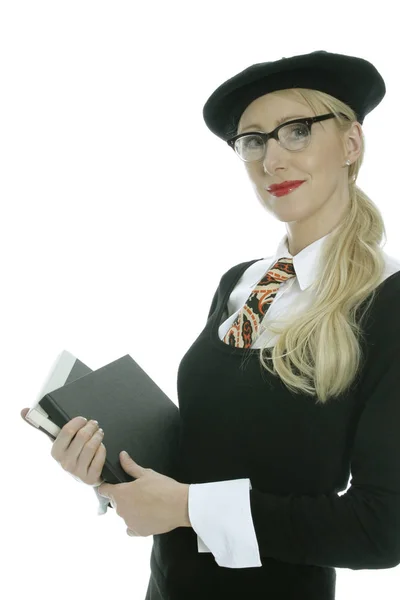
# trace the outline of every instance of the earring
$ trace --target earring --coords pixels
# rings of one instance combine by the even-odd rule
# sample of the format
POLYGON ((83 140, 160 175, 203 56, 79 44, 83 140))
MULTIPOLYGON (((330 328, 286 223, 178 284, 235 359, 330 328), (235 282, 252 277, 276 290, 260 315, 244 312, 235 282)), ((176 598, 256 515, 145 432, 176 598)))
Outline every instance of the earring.
POLYGON ((348 166, 350 166, 351 162, 350 164, 350 160, 347 160, 345 164, 348 166))

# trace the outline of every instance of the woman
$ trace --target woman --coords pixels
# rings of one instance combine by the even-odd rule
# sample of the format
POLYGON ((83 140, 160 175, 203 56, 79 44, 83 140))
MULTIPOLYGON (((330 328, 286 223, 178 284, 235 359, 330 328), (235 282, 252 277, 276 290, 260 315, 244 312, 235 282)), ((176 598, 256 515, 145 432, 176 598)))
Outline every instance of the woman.
MULTIPOLYGON (((380 211, 355 183, 364 156, 363 119, 385 97, 385 82, 372 64, 360 58, 321 51, 251 66, 219 86, 204 105, 204 120, 211 131, 225 141, 244 165, 258 199, 273 216, 284 222, 287 230, 274 255, 237 264, 223 274, 213 298, 205 327, 178 365, 178 395, 181 420, 179 481, 188 485, 187 505, 190 524, 153 536, 150 580, 145 600, 240 600, 251 598, 278 600, 334 600, 337 567, 356 570, 392 568, 400 564, 400 323, 400 261, 389 256, 380 248, 385 229, 380 211)), ((244 212, 224 224, 224 241, 243 244, 253 232, 244 212)), ((98 449, 85 482, 98 485, 89 473, 100 475, 105 456, 98 437, 98 449)), ((77 417, 72 433, 86 426, 89 445, 97 433, 95 424, 84 425, 77 417)), ((60 435, 52 455, 59 460, 67 447, 60 435)))
MULTIPOLYGON (((204 105, 204 120, 211 131, 230 145, 244 165, 258 199, 267 210, 286 225, 286 233, 273 256, 247 261, 232 267, 221 277, 203 330, 183 358, 178 369, 178 393, 181 421, 181 479, 189 485, 188 507, 192 528, 179 527, 163 535, 155 535, 151 557, 151 575, 146 600, 171 600, 269 598, 276 600, 330 600, 335 598, 336 567, 358 570, 391 568, 400 564, 400 394, 400 321, 397 310, 400 299, 400 262, 386 255, 380 246, 385 229, 380 211, 355 183, 364 156, 363 119, 385 97, 385 82, 372 64, 359 58, 321 51, 251 66, 219 86, 204 105), (280 193, 268 187, 287 184, 280 193)), ((231 215, 224 227, 224 242, 243 245, 253 232, 244 209, 241 215, 231 215)))

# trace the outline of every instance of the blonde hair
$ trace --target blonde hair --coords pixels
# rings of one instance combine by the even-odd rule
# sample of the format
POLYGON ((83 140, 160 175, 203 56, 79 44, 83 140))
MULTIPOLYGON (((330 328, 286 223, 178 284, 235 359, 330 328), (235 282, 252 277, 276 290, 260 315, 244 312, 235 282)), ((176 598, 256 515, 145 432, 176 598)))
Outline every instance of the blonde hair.
MULTIPOLYGON (((363 335, 361 323, 374 300, 376 287, 382 282, 385 268, 385 257, 381 247, 383 236, 386 244, 386 231, 381 213, 372 201, 355 183, 364 158, 365 140, 362 133, 362 150, 358 158, 349 168, 349 210, 325 242, 317 268, 317 276, 312 286, 315 297, 308 309, 288 322, 282 327, 278 327, 279 320, 271 320, 267 326, 272 332, 280 336, 272 349, 267 347, 268 342, 260 350, 260 364, 272 374, 277 374, 290 391, 318 397, 317 403, 325 403, 330 398, 344 393, 355 380, 362 358, 362 349, 359 342, 363 335), (370 293, 371 297, 359 321, 357 313, 370 293), (273 364, 273 369, 267 364, 270 359, 273 364)), ((341 101, 321 91, 298 88, 284 91, 285 95, 304 99, 316 115, 328 112, 335 113, 335 120, 339 134, 345 133, 357 118, 353 110, 341 101), (348 121, 339 114, 347 115, 348 121)))

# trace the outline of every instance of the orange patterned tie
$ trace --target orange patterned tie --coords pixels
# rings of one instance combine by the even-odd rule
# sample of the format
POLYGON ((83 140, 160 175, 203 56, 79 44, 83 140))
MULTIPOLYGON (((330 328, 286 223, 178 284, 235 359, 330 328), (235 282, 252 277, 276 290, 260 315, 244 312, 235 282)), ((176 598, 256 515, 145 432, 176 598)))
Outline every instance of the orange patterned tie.
POLYGON ((232 346, 243 348, 250 348, 255 340, 257 335, 260 324, 277 293, 281 284, 296 275, 293 264, 293 258, 284 258, 279 259, 268 271, 258 283, 251 293, 247 301, 240 311, 224 337, 223 341, 232 346))

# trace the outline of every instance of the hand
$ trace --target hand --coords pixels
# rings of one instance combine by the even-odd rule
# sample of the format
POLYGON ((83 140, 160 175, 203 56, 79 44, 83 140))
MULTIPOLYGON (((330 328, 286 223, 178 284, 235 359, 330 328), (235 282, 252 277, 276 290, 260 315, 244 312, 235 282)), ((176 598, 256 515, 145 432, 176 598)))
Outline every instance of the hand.
MULTIPOLYGON (((101 442, 103 437, 98 431, 98 425, 90 421, 86 421, 81 417, 75 417, 65 424, 54 441, 51 452, 51 456, 68 472, 76 479, 91 486, 99 486, 104 480, 101 475, 106 458, 106 448, 101 442)), ((25 416, 29 409, 23 409, 20 414, 26 421, 25 416)))
POLYGON ((191 526, 187 512, 188 508, 188 486, 148 468, 141 467, 130 457, 121 453, 120 458, 121 465, 125 472, 137 479, 135 481, 118 484, 102 483, 97 490, 99 494, 109 499, 119 516, 123 518, 127 527, 127 534, 146 537, 152 535, 165 533, 181 526, 191 526))

